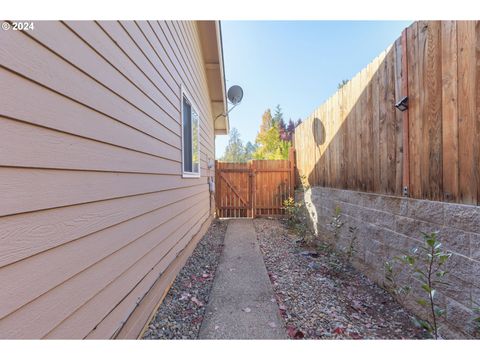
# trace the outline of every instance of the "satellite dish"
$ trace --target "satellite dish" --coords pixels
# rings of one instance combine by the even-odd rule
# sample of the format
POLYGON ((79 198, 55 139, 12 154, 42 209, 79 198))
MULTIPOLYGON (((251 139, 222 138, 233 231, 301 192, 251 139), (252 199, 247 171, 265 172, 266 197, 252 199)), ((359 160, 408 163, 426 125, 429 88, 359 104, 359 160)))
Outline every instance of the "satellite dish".
POLYGON ((241 101, 243 97, 243 91, 241 87, 237 85, 233 85, 228 89, 227 96, 228 100, 234 105, 236 105, 241 102, 241 101))

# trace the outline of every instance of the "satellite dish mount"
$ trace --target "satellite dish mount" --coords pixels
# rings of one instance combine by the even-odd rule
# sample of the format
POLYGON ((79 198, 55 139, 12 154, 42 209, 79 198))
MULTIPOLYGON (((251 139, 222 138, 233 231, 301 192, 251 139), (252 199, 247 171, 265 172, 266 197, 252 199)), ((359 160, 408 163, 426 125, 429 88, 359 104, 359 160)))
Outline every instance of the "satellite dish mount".
POLYGON ((240 86, 236 85, 232 85, 228 90, 227 95, 228 102, 234 106, 225 113, 219 114, 215 119, 215 120, 219 118, 221 116, 226 116, 242 101, 243 95, 243 90, 240 86))

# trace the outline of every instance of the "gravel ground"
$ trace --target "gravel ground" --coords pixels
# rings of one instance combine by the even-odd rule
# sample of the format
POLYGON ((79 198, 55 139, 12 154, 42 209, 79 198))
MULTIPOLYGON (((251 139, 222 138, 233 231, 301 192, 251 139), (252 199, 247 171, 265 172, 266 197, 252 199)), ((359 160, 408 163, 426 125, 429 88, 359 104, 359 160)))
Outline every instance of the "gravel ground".
POLYGON ((178 275, 144 335, 142 339, 196 339, 202 322, 219 259, 223 249, 224 237, 228 222, 224 220, 214 220, 208 231, 200 241, 192 254, 178 275))
POLYGON ((287 332, 290 338, 321 339, 412 339, 425 337, 412 323, 409 314, 386 292, 348 264, 344 258, 327 249, 318 252, 299 243, 296 235, 288 231, 285 225, 279 220, 255 219, 254 222, 260 245, 281 313, 285 321, 287 332))

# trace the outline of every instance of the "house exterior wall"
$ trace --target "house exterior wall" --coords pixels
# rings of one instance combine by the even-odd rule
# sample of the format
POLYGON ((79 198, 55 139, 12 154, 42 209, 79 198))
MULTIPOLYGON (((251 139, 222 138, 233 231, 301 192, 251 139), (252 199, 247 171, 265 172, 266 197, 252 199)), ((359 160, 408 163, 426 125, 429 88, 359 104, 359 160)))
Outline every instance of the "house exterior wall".
MULTIPOLYGON (((359 269, 378 284, 383 285, 385 280, 384 262, 408 252, 412 248, 422 245, 422 232, 430 233, 437 231, 443 249, 453 254, 446 264, 448 287, 437 288, 437 300, 439 305, 446 310, 446 315, 442 320, 442 336, 449 338, 467 338, 475 334, 474 318, 478 316, 472 310, 480 305, 480 283, 478 277, 480 269, 480 207, 476 206, 415 199, 323 187, 313 187, 297 194, 298 200, 305 203, 310 225, 319 238, 333 244, 338 250, 343 251, 349 247, 355 234, 357 239, 353 241, 354 257, 353 265, 359 269), (337 205, 341 212, 339 222, 341 226, 336 239, 331 224, 337 205)), ((399 277, 401 281, 412 286, 412 294, 404 299, 403 304, 420 317, 429 316, 415 300, 425 295, 419 283, 399 277)))
POLYGON ((208 179, 215 172, 206 165, 214 156, 214 137, 213 118, 198 28, 195 21, 57 22, 36 22, 34 31, 1 31, 0 36, 0 294, 0 338, 134 338, 139 335, 148 318, 210 222, 214 202, 209 192, 208 179), (200 114, 200 178, 182 178, 181 147, 181 85, 188 91, 200 114))

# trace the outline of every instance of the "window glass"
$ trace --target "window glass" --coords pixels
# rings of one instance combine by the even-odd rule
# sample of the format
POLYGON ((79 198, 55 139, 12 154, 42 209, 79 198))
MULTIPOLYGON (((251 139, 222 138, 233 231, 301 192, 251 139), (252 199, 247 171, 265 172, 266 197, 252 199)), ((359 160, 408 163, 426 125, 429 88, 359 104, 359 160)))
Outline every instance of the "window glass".
POLYGON ((183 164, 183 171, 184 175, 199 176, 200 172, 199 142, 199 115, 193 107, 191 103, 185 95, 183 95, 182 106, 182 111, 183 115, 182 122, 182 126, 183 164))

